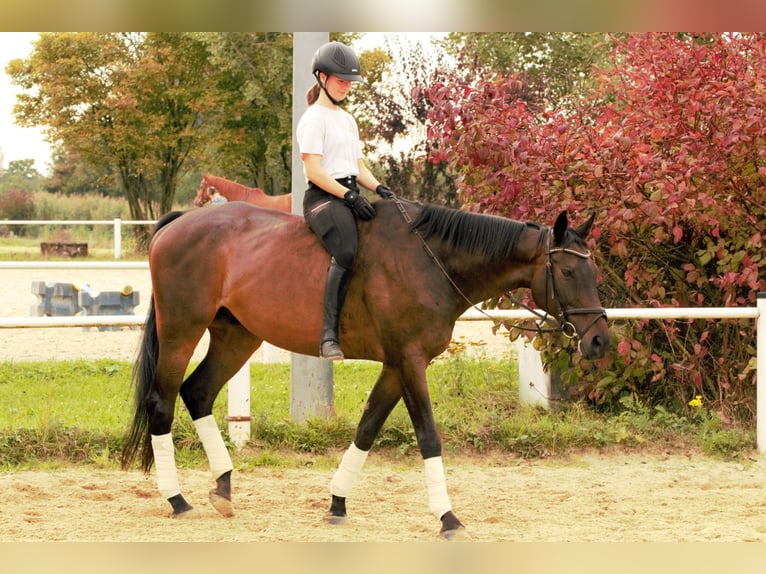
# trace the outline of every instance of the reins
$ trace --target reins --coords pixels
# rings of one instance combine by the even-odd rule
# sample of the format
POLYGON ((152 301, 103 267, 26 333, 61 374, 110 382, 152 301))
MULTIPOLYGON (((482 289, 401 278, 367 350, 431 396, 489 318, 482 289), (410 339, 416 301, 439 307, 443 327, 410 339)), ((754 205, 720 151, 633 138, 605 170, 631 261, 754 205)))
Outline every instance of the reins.
MULTIPOLYGON (((514 328, 520 330, 540 333, 549 332, 560 332, 569 339, 578 336, 576 328, 569 320, 569 315, 588 314, 595 314, 594 318, 583 331, 582 336, 602 317, 606 317, 606 312, 604 308, 598 307, 567 309, 560 300, 552 268, 551 254, 566 253, 586 259, 591 257, 591 251, 581 252, 565 248, 550 248, 550 229, 544 228, 548 235, 546 253, 546 292, 550 281, 552 298, 558 305, 561 312, 561 319, 541 310, 532 308, 507 291, 503 294, 515 304, 536 316, 539 321, 534 329, 504 322, 504 326, 509 329, 514 328), (541 324, 547 322, 553 322, 557 325, 552 328, 542 328, 541 324)), ((444 266, 417 229, 412 228, 412 220, 397 195, 392 198, 407 224, 421 242, 425 251, 444 275, 455 290, 472 308, 492 320, 497 320, 468 298, 451 277, 444 266)))

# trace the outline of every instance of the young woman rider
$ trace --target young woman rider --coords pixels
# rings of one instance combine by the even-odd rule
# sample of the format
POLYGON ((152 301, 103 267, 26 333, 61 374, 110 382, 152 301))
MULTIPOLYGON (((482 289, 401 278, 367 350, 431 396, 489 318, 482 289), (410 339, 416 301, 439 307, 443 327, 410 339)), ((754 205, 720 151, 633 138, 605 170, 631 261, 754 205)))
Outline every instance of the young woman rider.
POLYGON ((376 216, 375 208, 359 192, 359 185, 372 190, 385 199, 394 195, 375 178, 364 162, 358 128, 355 119, 340 106, 353 83, 362 80, 358 57, 350 47, 338 42, 329 42, 320 47, 313 56, 312 71, 317 83, 307 93, 308 108, 298 123, 296 136, 308 185, 303 202, 304 217, 331 256, 324 292, 324 315, 320 343, 320 356, 329 360, 343 360, 338 331, 339 319, 357 251, 357 219, 368 221, 376 216))

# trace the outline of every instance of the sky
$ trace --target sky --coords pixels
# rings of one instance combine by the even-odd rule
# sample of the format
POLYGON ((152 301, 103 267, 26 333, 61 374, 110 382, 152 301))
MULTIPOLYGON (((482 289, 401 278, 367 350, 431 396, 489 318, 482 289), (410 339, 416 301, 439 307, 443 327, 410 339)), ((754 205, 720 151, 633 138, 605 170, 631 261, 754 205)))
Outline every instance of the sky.
POLYGON ((0 150, 2 150, 2 163, 0 167, 4 169, 8 167, 10 161, 33 159, 35 169, 42 174, 48 174, 51 158, 50 147, 45 141, 42 131, 36 128, 23 128, 16 125, 12 113, 13 108, 19 88, 12 85, 9 77, 5 72, 5 67, 9 61, 18 58, 27 58, 31 52, 33 41, 37 39, 39 33, 33 32, 0 32, 0 150))

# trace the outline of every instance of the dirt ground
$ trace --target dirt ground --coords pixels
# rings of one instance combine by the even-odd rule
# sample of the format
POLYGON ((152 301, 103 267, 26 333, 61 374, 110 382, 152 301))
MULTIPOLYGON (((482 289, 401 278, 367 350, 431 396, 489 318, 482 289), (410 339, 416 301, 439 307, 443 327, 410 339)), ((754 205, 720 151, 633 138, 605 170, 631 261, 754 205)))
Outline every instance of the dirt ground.
MULTIPOLYGON (((349 519, 344 526, 330 526, 321 520, 327 508, 332 470, 315 468, 236 470, 233 478, 235 517, 220 518, 206 500, 213 481, 208 472, 180 468, 182 490, 195 509, 193 518, 170 520, 169 506, 156 491, 154 475, 80 467, 0 473, 0 541, 438 541, 439 522, 428 511, 422 463, 417 459, 394 461, 375 456, 374 450, 348 503, 349 519)), ((447 483, 455 512, 466 525, 466 541, 607 542, 666 541, 766 541, 766 457, 760 454, 745 462, 720 462, 698 455, 588 453, 563 459, 524 461, 501 455, 468 458, 445 455, 447 483)), ((133 359, 141 329, 113 331, 71 329, 3 329, 0 361, 112 357, 123 360, 133 359)), ((28 271, 2 270, 5 295, 0 302, 0 316, 27 316, 38 300, 31 292, 31 281, 89 283, 95 291, 113 291, 129 284, 142 295, 136 314, 145 314, 150 288, 148 271, 28 271)), ((468 345, 469 352, 508 357, 511 348, 505 338, 492 335, 488 323, 459 323, 453 339, 468 345)), ((272 349, 269 360, 283 360, 285 355, 272 349)), ((251 360, 264 360, 264 351, 259 351, 251 360)), ((204 340, 197 352, 204 352, 204 340)))
MULTIPOLYGON (((154 478, 141 473, 72 468, 45 472, 27 471, 0 474, 0 541, 219 541, 244 542, 289 541, 438 541, 439 522, 428 511, 422 467, 415 459, 409 464, 381 461, 372 454, 348 503, 349 519, 344 526, 331 526, 322 520, 329 503, 328 487, 332 470, 266 468, 233 475, 235 517, 221 518, 206 500, 213 481, 208 472, 180 469, 183 493, 195 508, 196 516, 176 521, 168 517, 170 508, 156 491, 154 478)), ((445 459, 447 482, 454 510, 466 526, 466 541, 595 542, 766 541, 766 463, 761 459, 742 464, 718 462, 697 456, 635 455, 590 455, 562 459, 525 462, 494 457, 490 459, 445 459)))

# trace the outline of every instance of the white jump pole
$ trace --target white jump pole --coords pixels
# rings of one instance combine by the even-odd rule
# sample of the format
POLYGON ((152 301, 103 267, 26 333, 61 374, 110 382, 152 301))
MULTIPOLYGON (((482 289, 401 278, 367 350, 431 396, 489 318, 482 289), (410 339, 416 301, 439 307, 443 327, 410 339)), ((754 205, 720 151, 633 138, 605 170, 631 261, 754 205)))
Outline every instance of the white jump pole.
POLYGON ((228 382, 228 413, 227 417, 229 436, 233 444, 238 448, 242 447, 250 438, 251 428, 250 393, 250 364, 249 359, 242 367, 228 382))

